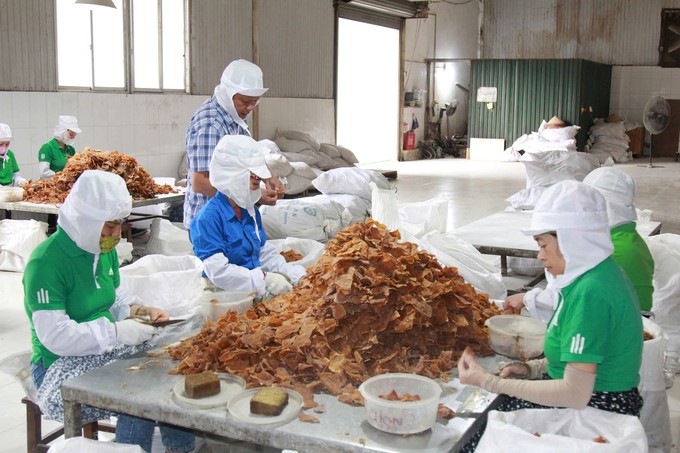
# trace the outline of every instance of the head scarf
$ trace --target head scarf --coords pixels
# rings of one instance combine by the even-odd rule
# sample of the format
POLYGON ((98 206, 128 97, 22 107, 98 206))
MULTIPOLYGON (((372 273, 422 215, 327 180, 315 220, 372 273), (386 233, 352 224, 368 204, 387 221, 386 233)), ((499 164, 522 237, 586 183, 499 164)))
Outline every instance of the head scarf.
POLYGON ((536 204, 533 214, 530 229, 523 232, 533 236, 550 232, 556 232, 559 249, 566 262, 564 274, 555 277, 546 270, 546 278, 550 289, 559 290, 567 286, 580 276, 597 265, 613 253, 614 248, 611 240, 605 200, 596 189, 577 181, 569 180, 557 183, 545 190, 536 204))
POLYGON ((235 108, 232 97, 236 94, 241 94, 246 96, 261 97, 269 88, 263 88, 263 74, 260 68, 256 65, 246 60, 241 59, 231 62, 225 69, 220 80, 220 84, 215 87, 214 91, 214 95, 218 103, 234 120, 238 124, 249 133, 249 129, 246 121, 239 116, 235 108))
POLYGON ((255 217, 254 205, 259 199, 261 195, 260 189, 250 190, 250 172, 263 179, 270 178, 271 174, 265 162, 265 147, 250 137, 242 135, 227 135, 222 138, 215 147, 209 168, 209 179, 212 186, 236 203, 240 207, 247 210, 251 216, 255 217))
POLYGON ((78 122, 75 116, 61 115, 63 116, 59 116, 57 124, 53 131, 53 136, 59 140, 63 140, 63 136, 66 131, 70 130, 76 133, 82 132, 78 125, 78 122))
POLYGON ((97 263, 101 252, 99 242, 105 222, 123 219, 131 213, 132 199, 122 178, 115 174, 99 170, 86 170, 77 180, 59 211, 58 224, 79 248, 94 255, 93 275, 96 274, 97 263))
POLYGON ((584 183, 597 189, 604 197, 606 202, 610 228, 636 221, 637 215, 633 202, 636 192, 637 184, 634 178, 628 174, 612 167, 601 167, 594 170, 585 177, 583 181, 584 183))

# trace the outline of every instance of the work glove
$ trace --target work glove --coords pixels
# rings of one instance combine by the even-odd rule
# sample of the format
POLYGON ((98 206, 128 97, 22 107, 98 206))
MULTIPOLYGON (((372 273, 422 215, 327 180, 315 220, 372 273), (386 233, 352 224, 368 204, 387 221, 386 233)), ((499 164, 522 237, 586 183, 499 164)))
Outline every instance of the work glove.
POLYGON ((268 272, 265 277, 265 290, 273 295, 286 294, 292 290, 292 286, 286 277, 281 274, 274 272, 268 272))
POLYGON ((153 326, 141 323, 133 319, 127 319, 115 323, 117 335, 117 341, 129 345, 137 345, 151 339, 157 332, 157 328, 153 327, 153 326))

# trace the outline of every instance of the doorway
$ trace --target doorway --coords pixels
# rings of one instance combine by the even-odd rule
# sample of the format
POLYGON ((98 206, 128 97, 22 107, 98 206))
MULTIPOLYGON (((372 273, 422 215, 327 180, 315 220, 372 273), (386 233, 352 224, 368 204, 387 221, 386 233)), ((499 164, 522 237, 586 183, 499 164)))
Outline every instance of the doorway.
POLYGON ((400 30, 342 18, 338 18, 338 61, 336 111, 337 111, 336 140, 337 144, 352 150, 361 164, 398 160, 400 124, 400 93, 399 86, 400 64, 400 30))

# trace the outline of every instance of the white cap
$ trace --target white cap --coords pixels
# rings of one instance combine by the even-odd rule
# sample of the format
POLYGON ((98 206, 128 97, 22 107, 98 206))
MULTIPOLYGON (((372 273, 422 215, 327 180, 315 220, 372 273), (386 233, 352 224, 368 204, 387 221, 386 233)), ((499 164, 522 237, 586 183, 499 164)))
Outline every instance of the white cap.
POLYGON ((6 141, 10 141, 13 139, 10 127, 6 124, 2 123, 0 123, 0 140, 6 141))
POLYGON ((239 206, 246 209, 254 216, 253 206, 260 196, 260 189, 254 191, 250 189, 250 172, 263 179, 270 178, 271 174, 266 164, 265 157, 265 147, 249 136, 241 135, 225 135, 216 146, 209 167, 209 179, 212 186, 231 199, 239 206))
POLYGON ((57 126, 55 126, 53 135, 59 139, 68 129, 76 133, 81 133, 81 129, 79 128, 77 118, 74 116, 63 115, 58 118, 57 126))
POLYGON ((592 171, 584 178, 583 182, 597 189, 604 197, 606 201, 610 227, 612 228, 623 224, 632 222, 636 220, 637 216, 633 201, 635 197, 637 186, 635 179, 627 173, 612 167, 601 167, 592 171))
POLYGON ((598 191, 577 181, 567 180, 555 184, 544 191, 534 207, 530 229, 522 231, 527 235, 536 235, 565 229, 586 231, 593 230, 609 229, 605 200, 598 191))
POLYGON ((87 170, 82 173, 73 186, 64 203, 59 210, 58 223, 75 243, 82 249, 93 254, 100 254, 99 240, 104 223, 108 221, 123 219, 130 214, 132 205, 132 198, 129 193, 125 182, 121 177, 113 173, 99 170, 87 170))
POLYGON ((558 290, 567 286, 581 275, 591 269, 611 255, 614 249, 611 239, 605 199, 596 189, 581 182, 572 180, 565 180, 557 183, 545 190, 536 204, 533 214, 530 229, 522 232, 529 235, 538 235, 550 232, 556 232, 559 249, 565 260, 565 268, 564 273, 555 277, 546 272, 549 288, 558 290))
POLYGON ((233 92, 247 96, 259 97, 266 93, 269 89, 263 87, 263 71, 256 65, 246 60, 240 59, 230 63, 224 70, 220 80, 221 84, 228 86, 233 92))

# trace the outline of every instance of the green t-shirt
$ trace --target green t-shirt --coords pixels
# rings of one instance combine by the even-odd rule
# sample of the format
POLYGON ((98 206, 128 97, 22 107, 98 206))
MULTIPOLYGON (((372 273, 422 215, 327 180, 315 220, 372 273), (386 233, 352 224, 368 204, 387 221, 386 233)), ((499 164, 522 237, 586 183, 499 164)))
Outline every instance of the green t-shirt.
POLYGON ((50 163, 50 170, 57 172, 62 171, 67 162, 67 157, 75 155, 75 149, 67 144, 65 150, 61 148, 56 138, 44 144, 39 151, 39 162, 46 162, 50 163))
POLYGON ((12 184, 13 177, 14 173, 19 172, 19 167, 17 163, 13 152, 8 149, 6 153, 7 160, 0 156, 0 185, 6 186, 12 184))
POLYGON ((653 258, 646 243, 637 231, 635 222, 632 222, 615 227, 611 231, 611 237, 614 247, 613 258, 624 270, 630 279, 638 296, 641 310, 649 311, 652 307, 654 262, 653 258))
POLYGON ((94 255, 79 248, 59 226, 56 233, 35 248, 26 266, 23 279, 25 309, 30 321, 33 353, 31 360, 34 364, 42 359, 44 367, 48 367, 59 357, 42 345, 36 334, 32 319, 32 312, 40 310, 64 310, 71 319, 79 323, 105 317, 113 322, 112 316, 108 310, 115 302, 115 290, 119 285, 120 281, 118 260, 116 250, 100 255, 95 276, 93 274, 94 255), (95 277, 100 287, 95 285, 95 277))
POLYGON ((544 355, 548 360, 547 372, 552 379, 562 379, 567 362, 594 363, 598 365, 594 391, 626 391, 638 386, 643 344, 643 332, 641 314, 633 288, 622 269, 611 256, 582 275, 562 290, 562 296, 548 326, 545 341, 544 355))

